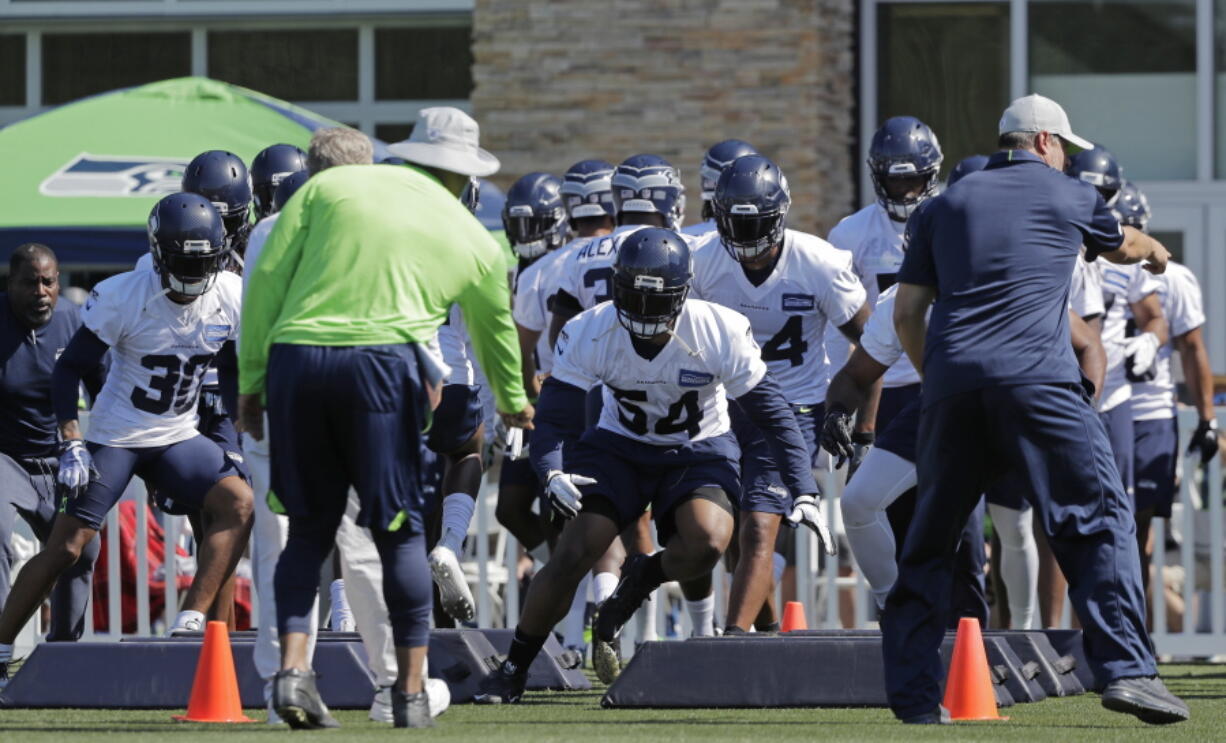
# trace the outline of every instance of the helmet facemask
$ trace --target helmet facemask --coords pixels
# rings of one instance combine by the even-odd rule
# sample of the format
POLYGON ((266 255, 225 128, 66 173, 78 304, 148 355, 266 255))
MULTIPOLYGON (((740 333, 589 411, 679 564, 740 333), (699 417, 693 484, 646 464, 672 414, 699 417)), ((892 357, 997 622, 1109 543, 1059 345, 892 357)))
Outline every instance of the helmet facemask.
POLYGON ((206 240, 184 240, 181 252, 166 251, 157 241, 152 241, 152 252, 155 265, 171 291, 184 296, 197 297, 207 293, 215 283, 217 275, 221 270, 226 251, 217 249, 206 240))
POLYGON ((717 206, 713 211, 722 244, 736 260, 743 262, 756 260, 767 253, 783 241, 786 223, 787 207, 760 214, 754 204, 735 204, 727 211, 717 206))
POLYGON ((642 339, 648 339, 670 331, 674 322, 681 312, 689 290, 688 284, 676 287, 666 287, 664 278, 657 276, 640 274, 629 276, 624 273, 617 273, 613 281, 613 301, 620 324, 628 330, 632 336, 642 339))
POLYGON ((919 205, 937 193, 939 165, 925 170, 918 170, 912 162, 904 160, 899 161, 870 163, 873 186, 879 202, 891 219, 904 223, 919 205), (919 190, 909 195, 899 196, 892 195, 888 187, 890 180, 909 179, 916 179, 919 190))
POLYGON ((565 209, 560 208, 547 215, 537 215, 529 205, 514 205, 507 208, 503 221, 507 237, 518 256, 523 259, 529 260, 537 258, 549 251, 560 247, 564 241, 566 221, 565 209))

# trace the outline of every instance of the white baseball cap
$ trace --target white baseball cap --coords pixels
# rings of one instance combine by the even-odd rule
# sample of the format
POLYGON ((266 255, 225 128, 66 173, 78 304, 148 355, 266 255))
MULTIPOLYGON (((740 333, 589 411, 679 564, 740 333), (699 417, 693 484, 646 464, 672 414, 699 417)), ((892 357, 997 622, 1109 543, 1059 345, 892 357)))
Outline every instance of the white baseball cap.
POLYGON ((408 140, 388 145, 388 151, 411 162, 469 176, 482 177, 492 175, 500 169, 500 162, 496 157, 479 146, 479 125, 471 116, 454 107, 429 107, 421 110, 416 123, 408 140))
POLYGON ((1094 145, 1073 133, 1066 113, 1062 107, 1053 100, 1037 94, 1032 94, 1013 101, 1004 112, 999 123, 999 135, 1011 132, 1049 132, 1059 136, 1068 143, 1081 150, 1092 149, 1094 145))

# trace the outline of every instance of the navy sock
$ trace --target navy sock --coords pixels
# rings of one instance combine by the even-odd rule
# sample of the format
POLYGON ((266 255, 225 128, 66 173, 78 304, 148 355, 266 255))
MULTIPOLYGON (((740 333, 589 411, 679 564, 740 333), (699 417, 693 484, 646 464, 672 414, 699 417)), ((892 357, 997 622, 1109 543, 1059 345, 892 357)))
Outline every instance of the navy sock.
POLYGON ((646 583, 649 588, 653 590, 669 580, 664 571, 663 562, 663 551, 655 553, 648 557, 643 574, 646 583))
POLYGON ((529 635, 517 628, 503 668, 506 672, 517 675, 526 673, 528 668, 539 653, 549 635, 535 636, 529 635))

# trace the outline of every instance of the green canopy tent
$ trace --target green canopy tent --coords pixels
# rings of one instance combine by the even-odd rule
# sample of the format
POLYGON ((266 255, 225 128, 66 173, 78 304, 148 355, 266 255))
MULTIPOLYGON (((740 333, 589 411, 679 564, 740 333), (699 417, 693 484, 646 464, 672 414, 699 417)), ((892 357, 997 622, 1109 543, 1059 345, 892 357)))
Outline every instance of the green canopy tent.
MULTIPOLYGON (((278 141, 306 148, 314 130, 340 124, 288 103, 250 90, 205 78, 192 77, 168 80, 91 96, 0 128, 0 149, 5 165, 0 181, 0 257, 7 257, 16 246, 33 240, 53 247, 63 264, 76 267, 127 268, 148 248, 145 224, 152 206, 161 195, 178 191, 183 168, 197 153, 209 149, 230 150, 248 162, 263 148, 278 141)), ((376 142, 376 161, 387 154, 381 142, 376 142)))

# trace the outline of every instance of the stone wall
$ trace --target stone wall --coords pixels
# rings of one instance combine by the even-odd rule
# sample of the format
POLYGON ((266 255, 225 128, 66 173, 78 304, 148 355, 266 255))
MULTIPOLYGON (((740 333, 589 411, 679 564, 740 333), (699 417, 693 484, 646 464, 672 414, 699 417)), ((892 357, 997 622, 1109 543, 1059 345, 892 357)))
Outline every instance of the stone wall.
POLYGON ((854 119, 854 12, 851 0, 475 0, 473 17, 474 89, 471 99, 485 145, 502 159, 503 169, 496 180, 504 185, 532 169, 559 173, 576 160, 598 156, 615 163, 634 153, 652 152, 680 167, 689 196, 688 222, 699 219, 698 166, 707 146, 730 136, 745 139, 777 162, 788 176, 793 196, 791 226, 824 234, 853 207, 852 154, 854 119))

